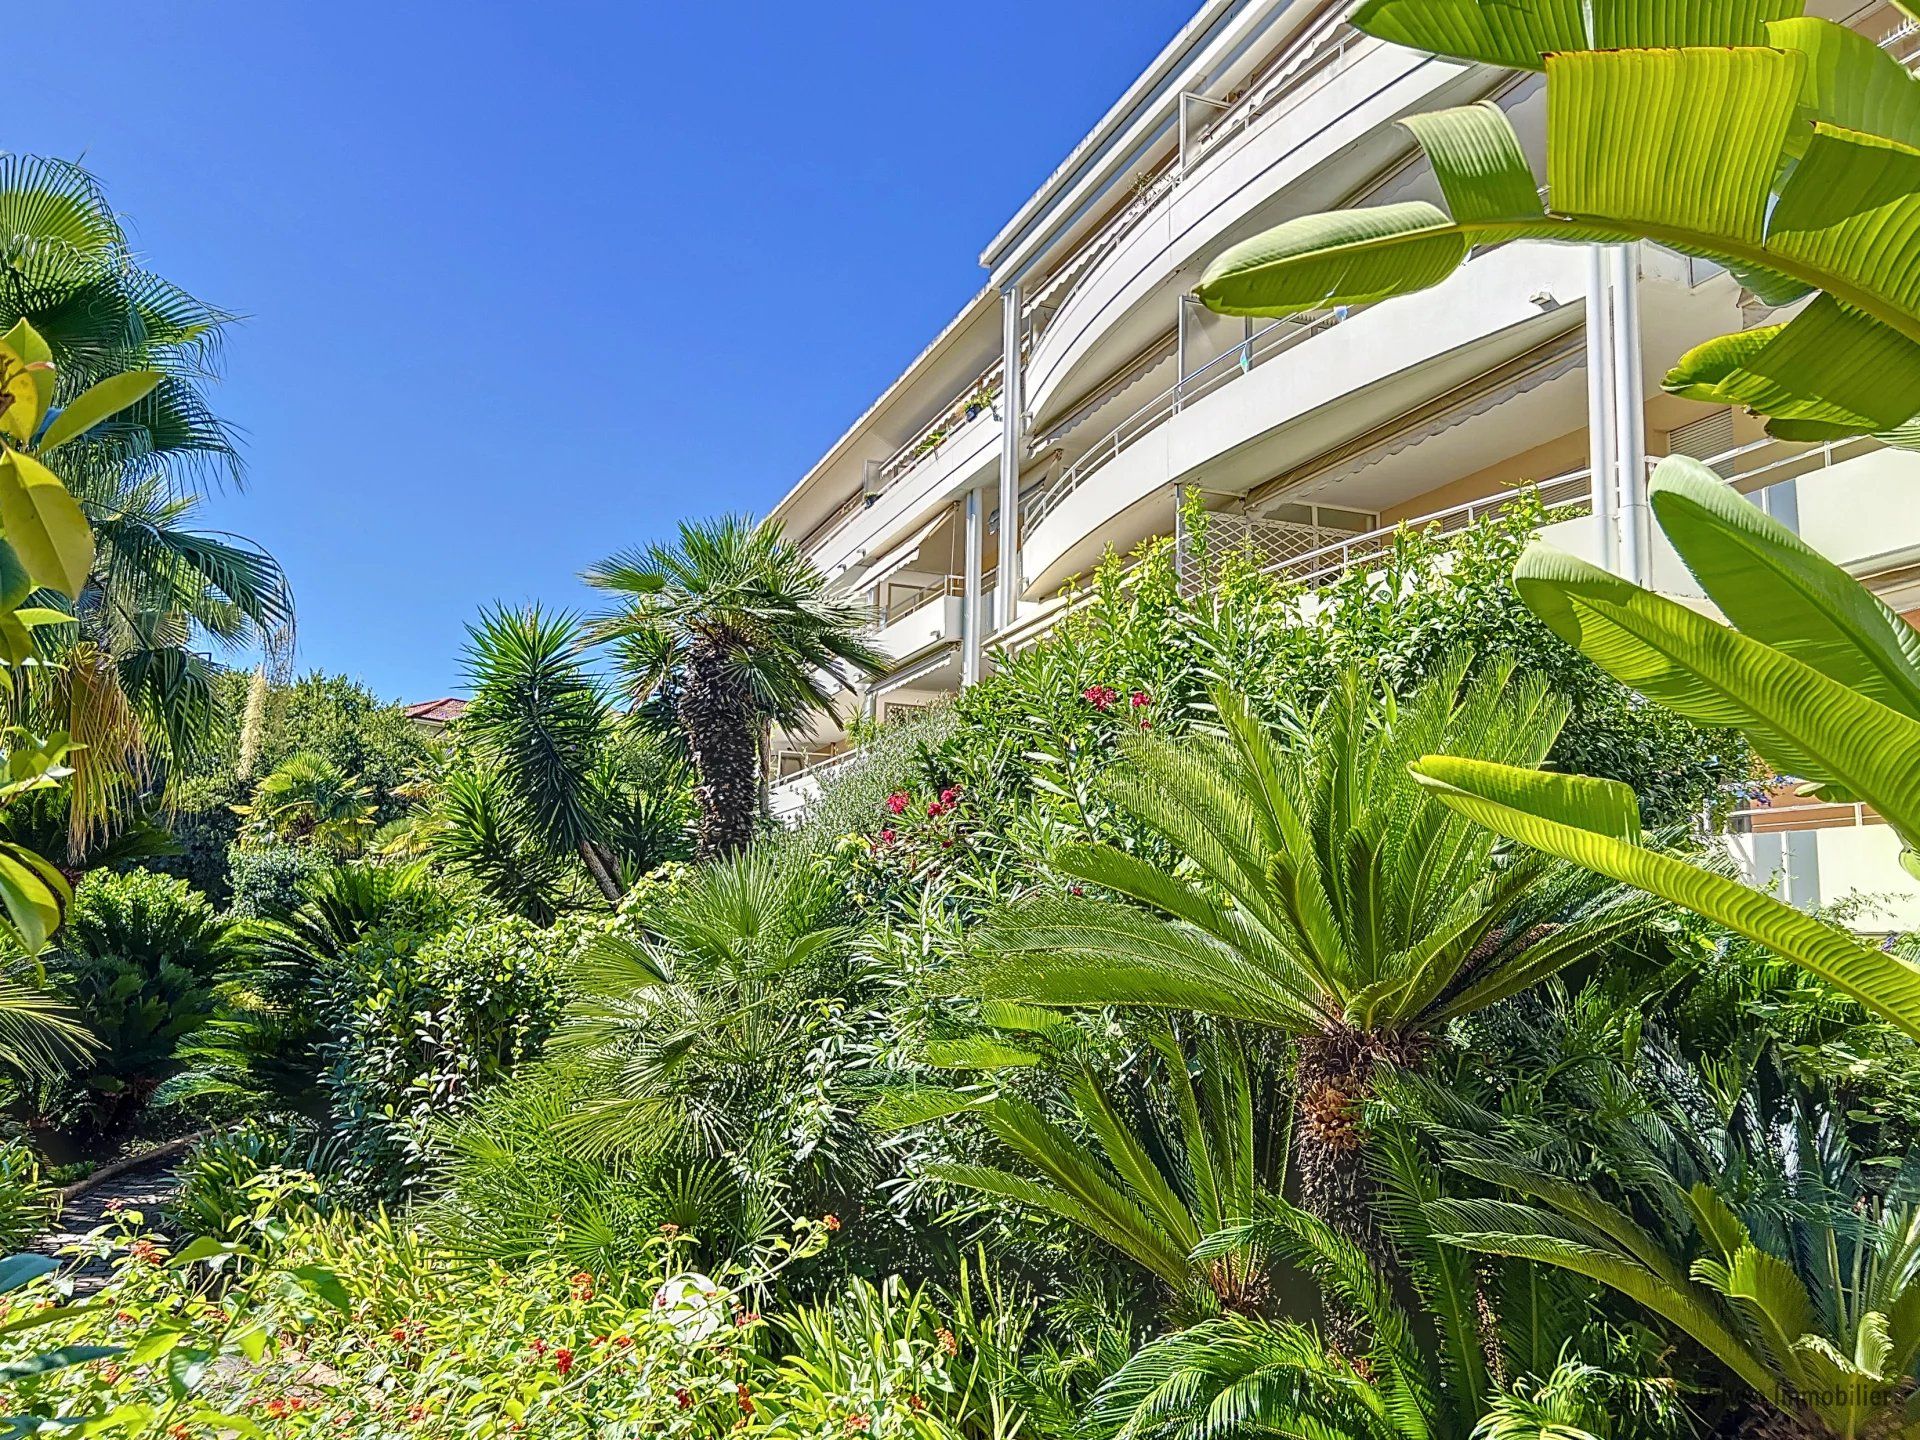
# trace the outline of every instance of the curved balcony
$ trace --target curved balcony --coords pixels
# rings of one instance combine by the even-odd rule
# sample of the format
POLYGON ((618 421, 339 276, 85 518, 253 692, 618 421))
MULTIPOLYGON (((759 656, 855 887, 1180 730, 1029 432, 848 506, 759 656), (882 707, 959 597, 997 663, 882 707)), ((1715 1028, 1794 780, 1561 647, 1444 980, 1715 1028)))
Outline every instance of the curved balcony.
MULTIPOLYGON (((933 507, 960 494, 993 473, 999 462, 1002 429, 996 407, 985 404, 969 417, 962 409, 951 423, 916 440, 891 463, 896 468, 883 487, 856 493, 828 523, 818 528, 802 546, 829 577, 847 575, 898 538, 933 507)), ((885 467, 875 467, 878 475, 885 476, 885 467)))
POLYGON ((1023 505, 1023 555, 1030 596, 1045 595, 1097 561, 1109 543, 1123 548, 1146 536, 1171 530, 1173 484, 1198 483, 1215 492, 1242 493, 1581 324, 1586 256, 1575 247, 1520 242, 1479 255, 1433 290, 1347 315, 1275 323, 1136 412, 1023 505))
POLYGON ((1475 72, 1361 35, 1342 20, 1282 60, 1266 82, 1255 85, 1178 156, 1142 181, 1139 195, 1086 243, 1064 269, 1071 285, 1034 344, 1025 380, 1028 405, 1037 425, 1047 425, 1119 356, 1135 353, 1165 327, 1168 296, 1185 285, 1182 272, 1232 241, 1278 220, 1347 202, 1353 176, 1389 162, 1406 144, 1387 121, 1467 97, 1444 92, 1484 89, 1489 81, 1475 72))

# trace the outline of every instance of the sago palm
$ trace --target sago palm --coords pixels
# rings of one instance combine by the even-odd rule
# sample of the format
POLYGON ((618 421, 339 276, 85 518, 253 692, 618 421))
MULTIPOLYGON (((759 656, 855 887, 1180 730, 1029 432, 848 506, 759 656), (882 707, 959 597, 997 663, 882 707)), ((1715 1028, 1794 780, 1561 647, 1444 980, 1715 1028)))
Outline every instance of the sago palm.
MULTIPOLYGON (((1376 1267, 1359 1247, 1322 1222, 1282 1202, 1268 1200, 1264 1215, 1205 1244, 1201 1251, 1256 1244, 1301 1266, 1317 1281, 1331 1309, 1355 1313, 1364 1319, 1365 1346, 1332 1345, 1308 1324, 1228 1314, 1164 1336, 1141 1348, 1099 1389, 1088 1414, 1090 1432, 1104 1440, 1225 1440, 1237 1436, 1315 1437, 1319 1440, 1468 1440, 1469 1434, 1583 1440, 1614 1434, 1614 1417, 1640 1419, 1671 1406, 1669 1397, 1645 1385, 1598 1372, 1553 1351, 1540 1368, 1502 1376, 1486 1362, 1506 1338, 1492 1312, 1475 1308, 1470 1267, 1461 1256, 1434 1251, 1418 1213, 1401 1212, 1415 1275, 1427 1297, 1440 1296, 1424 1322, 1403 1307, 1388 1273, 1376 1267)), ((1649 1434, 1647 1426, 1627 1425, 1628 1434, 1649 1434)))
POLYGON ((1503 664, 1466 683, 1461 665, 1442 672, 1404 701, 1349 675, 1296 743, 1281 744, 1242 698, 1221 690, 1213 697, 1225 734, 1179 742, 1133 735, 1107 785, 1116 808, 1179 857, 1170 867, 1114 844, 1066 844, 1050 860, 1086 894, 1038 895, 1005 911, 984 937, 977 981, 990 995, 1051 1006, 1140 1005, 1192 1011, 1274 1027, 1298 1039, 1296 1173, 1304 1207, 1369 1246, 1369 1188, 1358 1109, 1379 1066, 1417 1066, 1447 1023, 1600 951, 1644 919, 1648 905, 1573 868, 1524 851, 1512 854, 1436 800, 1408 774, 1408 762, 1438 746, 1530 767, 1544 759, 1565 718, 1565 705, 1503 664))
POLYGON ((986 1018, 1005 1034, 964 1036, 929 1047, 930 1064, 983 1077, 971 1087, 898 1090, 869 1112, 869 1119, 889 1129, 970 1115, 1019 1162, 1019 1169, 980 1163, 929 1165, 933 1178, 1048 1213, 1108 1244, 1168 1285, 1181 1305, 1202 1313, 1220 1308, 1255 1313, 1270 1299, 1266 1260, 1258 1250, 1240 1247, 1201 1260, 1193 1253, 1209 1235, 1253 1219, 1258 1193, 1254 1107, 1243 1045, 1227 1027, 1215 1028, 1184 1047, 1169 1026, 1157 1026, 1142 1062, 1151 1072, 1149 1106, 1129 1106, 1056 1036, 1073 1028, 1051 1011, 989 1006, 986 1018), (1049 1050, 1067 1067, 1062 1116, 994 1078, 1043 1065, 1049 1050), (1142 1109, 1172 1117, 1166 1125, 1138 1115, 1142 1109))
POLYGON ((872 618, 865 605, 831 592, 824 577, 776 525, 729 517, 707 522, 683 522, 676 543, 658 543, 618 555, 586 572, 587 582, 620 598, 618 608, 597 622, 595 636, 610 645, 637 704, 669 680, 696 774, 701 857, 733 855, 751 841, 763 766, 762 739, 768 725, 802 726, 815 714, 831 713, 836 693, 849 688, 858 675, 879 673, 887 661, 868 641, 872 618))
POLYGON ((1762 1236, 1716 1189, 1715 1178, 1691 1182, 1645 1162, 1620 1172, 1640 1177, 1617 1204, 1601 1192, 1538 1168, 1526 1155, 1455 1156, 1454 1167, 1519 1199, 1439 1199, 1426 1206, 1437 1237, 1462 1248, 1553 1266, 1610 1286, 1689 1337, 1780 1414, 1773 1433, 1809 1437, 1911 1436, 1920 1358, 1920 1175, 1910 1163, 1885 1193, 1864 1193, 1842 1153, 1837 1186, 1819 1173, 1832 1166, 1832 1154, 1791 1125, 1782 1132, 1795 1150, 1791 1207, 1754 1216, 1772 1233, 1762 1236))

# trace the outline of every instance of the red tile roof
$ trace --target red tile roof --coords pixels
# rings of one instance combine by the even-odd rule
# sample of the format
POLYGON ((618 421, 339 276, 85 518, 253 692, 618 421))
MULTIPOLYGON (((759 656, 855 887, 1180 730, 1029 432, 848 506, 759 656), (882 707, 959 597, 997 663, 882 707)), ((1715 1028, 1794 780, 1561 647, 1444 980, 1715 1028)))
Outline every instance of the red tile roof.
POLYGON ((467 707, 468 701, 455 697, 447 697, 410 705, 405 708, 405 714, 408 719, 430 724, 446 724, 458 718, 467 707))

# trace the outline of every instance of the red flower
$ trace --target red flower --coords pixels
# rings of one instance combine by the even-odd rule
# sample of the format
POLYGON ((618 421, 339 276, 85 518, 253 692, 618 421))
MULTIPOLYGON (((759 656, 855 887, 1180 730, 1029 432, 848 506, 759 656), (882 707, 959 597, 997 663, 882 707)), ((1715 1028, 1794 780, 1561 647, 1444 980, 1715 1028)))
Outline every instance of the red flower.
POLYGON ((425 1405, 416 1403, 410 1407, 407 1413, 409 1423, 418 1423, 426 1417, 427 1411, 425 1405))
POLYGON ((830 1232, 838 1232, 842 1227, 842 1223, 836 1215, 829 1213, 823 1217, 822 1223, 824 1228, 830 1232))
POLYGON ((400 1344, 405 1343, 408 1337, 408 1332, 404 1326, 395 1326, 390 1333, 390 1337, 393 1343, 400 1344))
POLYGON ((535 1338, 531 1343, 532 1352, 537 1357, 543 1357, 549 1347, 547 1342, 542 1338, 535 1338))
POLYGON ((889 846, 895 843, 897 836, 896 832, 891 828, 885 828, 879 834, 878 841, 883 846, 889 846))
POLYGON ((691 1409, 694 1402, 691 1394, 686 1388, 677 1388, 674 1393, 678 1406, 683 1410, 691 1409))
POLYGON ((1132 708, 1138 709, 1152 705, 1152 700, 1150 694, 1143 690, 1134 690, 1130 696, 1130 704, 1132 708))
POLYGON ((677 1237, 681 1231, 677 1224, 668 1222, 659 1225, 659 1234, 669 1238, 677 1237))
POLYGON ((907 1396, 906 1403, 909 1408, 917 1413, 924 1412, 926 1408, 926 1402, 918 1393, 907 1396))
POLYGON ((887 797, 886 804, 887 808, 894 816, 903 815, 911 802, 910 796, 904 792, 894 792, 887 797))
POLYGON ((134 1240, 129 1249, 129 1255, 132 1259, 152 1265, 162 1264, 163 1257, 159 1248, 150 1241, 145 1239, 134 1240))
POLYGON ((1074 884, 1069 887, 1070 893, 1077 897, 1085 895, 1086 891, 1084 885, 1074 884))
POLYGON ((941 1351, 950 1357, 958 1355, 958 1347, 956 1338, 951 1330, 943 1326, 936 1330, 936 1341, 941 1351))
POLYGON ((749 1388, 744 1382, 736 1385, 736 1394, 737 1402, 741 1411, 745 1415, 750 1415, 754 1413, 755 1408, 749 1388))
POLYGON ((1118 692, 1104 684, 1097 684, 1087 688, 1083 693, 1083 697, 1098 710, 1104 712, 1110 709, 1119 697, 1118 692))
POLYGON ((555 1351, 555 1368, 558 1374, 564 1377, 569 1374, 574 1365, 574 1353, 570 1348, 562 1347, 555 1351))
POLYGON ((736 1328, 745 1328, 759 1321, 761 1317, 758 1312, 750 1311, 742 1311, 736 1314, 735 1321, 736 1328))
POLYGON ((847 1416, 844 1422, 844 1428, 847 1434, 859 1434, 867 1432, 870 1427, 870 1420, 868 1416, 862 1413, 854 1413, 847 1416))
POLYGON ((574 1274, 569 1281, 570 1291, 575 1300, 587 1300, 592 1298, 594 1293, 594 1278, 591 1273, 583 1270, 574 1274))
POLYGON ((957 804, 960 794, 959 789, 950 787, 942 791, 939 798, 941 803, 951 808, 957 804))
POLYGON ((269 1416, 275 1418, 284 1417, 288 1412, 288 1406, 285 1399, 276 1397, 266 1403, 266 1411, 269 1416))
POLYGON ((616 1348, 624 1349, 631 1348, 634 1343, 632 1337, 624 1334, 615 1337, 613 1342, 616 1348))

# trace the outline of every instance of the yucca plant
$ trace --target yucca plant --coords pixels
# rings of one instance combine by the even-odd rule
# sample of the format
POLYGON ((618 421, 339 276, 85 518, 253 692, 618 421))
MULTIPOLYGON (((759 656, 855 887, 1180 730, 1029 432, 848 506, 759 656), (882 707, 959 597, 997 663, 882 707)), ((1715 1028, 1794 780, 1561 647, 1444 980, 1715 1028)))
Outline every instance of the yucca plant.
MULTIPOLYGON (((1676 456, 1661 463, 1652 486, 1652 508, 1667 536, 1731 626, 1538 542, 1521 557, 1514 580, 1523 598, 1556 632, 1617 678, 1656 702, 1700 723, 1739 727, 1779 773, 1799 778, 1824 799, 1866 802, 1902 838, 1908 872, 1920 875, 1920 784, 1912 760, 1920 751, 1920 634, 1863 586, 1693 460, 1676 456)), ((1578 776, 1550 775, 1474 757, 1435 755, 1418 759, 1414 771, 1443 803, 1504 835, 1685 906, 1798 963, 1915 1038, 1920 1038, 1920 968, 1723 875, 1644 845, 1636 796, 1624 785, 1578 776)))
POLYGON ((1089 894, 1037 895, 1006 910, 983 937, 975 981, 992 996, 1051 1006, 1136 1005, 1191 1011, 1277 1028, 1298 1040, 1295 1174, 1305 1208, 1389 1258, 1368 1223, 1370 1197, 1359 1108, 1379 1067, 1418 1066, 1449 1022, 1605 949, 1645 920, 1649 904, 1570 867, 1509 851, 1437 802, 1406 767, 1436 744, 1525 767, 1540 763, 1564 721, 1564 704, 1502 662, 1469 682, 1457 662, 1403 700, 1350 674, 1296 743, 1278 741, 1242 698, 1222 690, 1213 696, 1224 734, 1174 743, 1148 734, 1129 738, 1109 783, 1113 804, 1178 859, 1169 867, 1112 844, 1063 845, 1048 858, 1055 869, 1089 894))
POLYGON ((1057 1036, 1074 1028, 1055 1012, 989 1005, 984 1017, 996 1030, 932 1044, 926 1058, 934 1066, 983 1077, 964 1088, 923 1087, 894 1093, 869 1112, 869 1119, 891 1130, 969 1115, 1020 1163, 1018 1170, 984 1163, 930 1165, 928 1174, 953 1185, 1050 1214, 1101 1240, 1168 1285, 1180 1306, 1203 1313, 1217 1308, 1256 1314, 1270 1301, 1268 1264, 1259 1250, 1239 1249, 1198 1260, 1193 1253, 1208 1236, 1252 1219, 1259 1190, 1254 1102, 1242 1040, 1225 1025, 1204 1031, 1184 1045, 1168 1024, 1155 1026, 1140 1065, 1151 1073, 1144 1105, 1129 1105, 1098 1079, 1077 1046, 1057 1036), (1042 1066, 1051 1050, 1053 1064, 1065 1064, 1062 1116, 993 1078, 1042 1066))
POLYGON ((1488 102, 1402 120, 1429 162, 1448 209, 1414 201, 1298 218, 1228 250, 1207 269, 1197 293, 1220 313, 1284 316, 1323 307, 1374 303, 1428 288, 1447 278, 1475 250, 1519 239, 1582 243, 1648 240, 1729 264, 1747 287, 1775 306, 1814 297, 1792 320, 1712 340, 1683 357, 1665 381, 1669 392, 1766 414, 1777 437, 1803 440, 1898 431, 1920 415, 1920 276, 1904 250, 1920 208, 1920 82, 1867 37, 1804 13, 1803 0, 1667 0, 1585 5, 1557 0, 1367 0, 1354 11, 1353 24, 1374 36, 1463 61, 1545 72, 1547 121, 1545 190, 1504 112, 1488 102))

